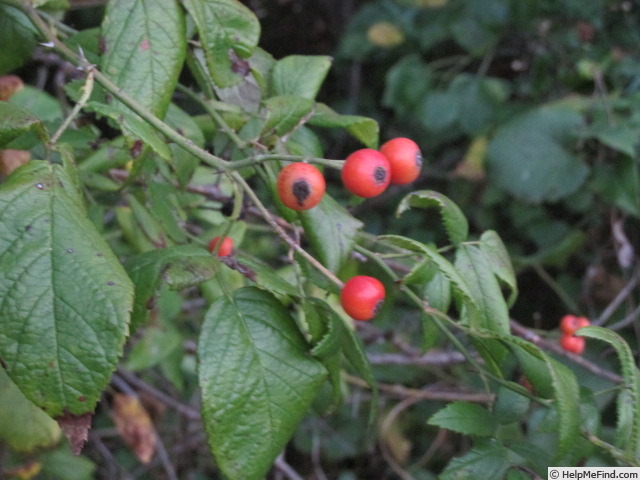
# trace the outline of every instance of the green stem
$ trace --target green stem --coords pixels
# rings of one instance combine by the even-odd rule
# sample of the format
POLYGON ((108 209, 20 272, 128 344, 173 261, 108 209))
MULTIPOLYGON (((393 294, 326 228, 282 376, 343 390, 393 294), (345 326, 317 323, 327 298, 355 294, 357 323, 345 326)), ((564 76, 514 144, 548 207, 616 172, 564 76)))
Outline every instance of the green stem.
POLYGON ((259 154, 239 160, 233 161, 229 168, 236 170, 246 167, 255 165, 263 162, 280 160, 284 161, 303 162, 312 163, 340 170, 344 162, 345 161, 327 159, 316 157, 282 154, 259 154))

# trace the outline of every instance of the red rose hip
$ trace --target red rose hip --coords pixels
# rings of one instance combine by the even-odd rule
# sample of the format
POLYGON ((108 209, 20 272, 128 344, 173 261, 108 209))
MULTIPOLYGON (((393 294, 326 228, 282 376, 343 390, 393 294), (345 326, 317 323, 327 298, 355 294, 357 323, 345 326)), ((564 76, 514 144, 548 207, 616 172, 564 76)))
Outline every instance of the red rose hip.
POLYGON ((380 151, 389 161, 391 172, 390 184, 407 184, 416 180, 420 174, 423 160, 419 147, 415 142, 410 139, 402 137, 397 137, 386 142, 380 147, 380 151))
POLYGON ((390 166, 389 162, 385 156, 376 150, 370 149, 361 149, 354 152, 347 157, 344 163, 341 173, 342 182, 347 190, 356 195, 365 198, 373 197, 379 195, 388 187, 391 177, 390 166))
POLYGON ((340 298, 341 304, 346 313, 355 320, 364 321, 372 319, 377 313, 383 302, 385 297, 385 289, 383 284, 378 279, 368 276, 355 276, 347 281, 341 291, 340 298))
MULTIPOLYGON (((233 240, 229 237, 224 237, 222 240, 217 252, 218 257, 224 257, 229 256, 233 253, 234 245, 233 240)), ((216 235, 211 241, 208 246, 208 250, 212 253, 214 252, 217 246, 220 241, 220 237, 216 235)))
POLYGON ((320 202, 326 190, 326 182, 321 172, 313 165, 301 162, 297 162, 285 166, 280 172, 277 179, 277 188, 278 196, 285 205, 293 210, 300 211, 312 208, 320 202))
POLYGON ((566 351, 577 354, 581 354, 585 348, 585 341, 584 337, 580 337, 572 335, 565 335, 567 334, 561 336, 560 340, 560 344, 562 348, 566 351))

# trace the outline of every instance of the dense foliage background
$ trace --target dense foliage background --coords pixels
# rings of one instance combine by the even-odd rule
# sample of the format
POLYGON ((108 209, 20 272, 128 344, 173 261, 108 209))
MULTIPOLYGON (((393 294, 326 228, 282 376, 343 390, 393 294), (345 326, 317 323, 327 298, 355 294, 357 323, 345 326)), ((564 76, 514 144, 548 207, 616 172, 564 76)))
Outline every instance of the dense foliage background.
MULTIPOLYGON (((29 152, 27 159, 51 159, 62 166, 49 175, 60 184, 53 213, 68 220, 69 242, 75 231, 92 230, 73 250, 97 249, 118 264, 101 279, 136 286, 111 294, 113 322, 129 325, 131 334, 103 335, 88 346, 104 345, 104 360, 117 370, 102 372, 103 378, 79 377, 77 388, 96 382, 95 415, 81 456, 73 456, 59 426, 42 409, 58 420, 73 416, 74 426, 87 398, 52 413, 59 403, 37 403, 37 388, 16 383, 37 365, 5 366, 4 359, 14 354, 7 339, 13 313, 7 285, 9 273, 23 266, 11 250, 14 238, 0 233, 0 478, 261 478, 262 473, 233 473, 234 461, 253 462, 244 449, 265 439, 252 434, 251 421, 238 412, 237 423, 246 428, 231 454, 218 448, 206 390, 214 381, 198 370, 209 341, 226 334, 209 328, 218 319, 236 315, 224 301, 226 295, 247 310, 249 303, 263 306, 253 315, 304 320, 311 333, 307 351, 291 364, 305 365, 310 379, 299 379, 306 396, 292 411, 286 432, 272 439, 287 446, 268 471, 267 479, 545 479, 547 465, 639 465, 640 389, 637 368, 640 318, 640 7, 627 0, 253 0, 244 2, 255 21, 233 24, 240 33, 229 41, 240 60, 225 64, 207 44, 196 1, 155 2, 154 7, 187 11, 185 25, 178 24, 170 48, 187 51, 184 65, 166 63, 167 78, 146 102, 144 91, 128 93, 196 145, 228 161, 252 160, 239 170, 279 223, 341 280, 360 272, 381 277, 390 294, 374 322, 344 330, 334 285, 276 234, 239 184, 149 128, 133 121, 98 80, 89 93, 86 62, 71 61, 60 48, 51 48, 28 15, 27 3, 0 0, 0 74, 18 75, 26 86, 9 103, 30 112, 22 117, 0 104, 0 149, 29 152), (415 184, 392 187, 382 196, 363 201, 346 193, 330 160, 398 136, 414 138, 426 158, 423 173, 415 184), (346 230, 327 233, 310 217, 296 218, 276 203, 270 190, 276 167, 257 156, 298 155, 324 164, 330 197, 323 219, 346 230), (558 344, 560 318, 567 313, 587 316, 598 329, 586 333, 588 347, 580 356, 564 352, 558 344), (456 279, 476 274, 463 268, 471 256, 503 240, 511 262, 498 254, 478 267, 477 289, 468 294, 456 279), (230 234, 239 246, 238 257, 222 262, 202 252, 213 235, 230 234), (438 314, 419 308, 401 285, 464 325, 440 327, 438 314), (250 67, 257 81, 221 87, 239 69, 250 67), (76 103, 84 104, 71 126, 50 142, 76 103), (488 320, 480 329, 469 311, 472 297, 488 320), (504 309, 506 331, 488 326, 504 309), (344 255, 333 241, 344 240, 350 246, 344 255), (417 200, 410 192, 432 192, 417 200), (468 224, 469 235, 455 235, 468 224)), ((126 2, 34 2, 49 30, 128 92, 119 70, 125 61, 104 48, 113 46, 127 21, 126 2)), ((26 163, 4 153, 0 165, 0 217, 7 233, 9 221, 30 216, 45 201, 17 202, 29 178, 43 178, 46 168, 33 162, 10 176, 11 165, 26 163)), ((295 323, 287 324, 287 335, 300 336, 295 323)), ((83 341, 90 332, 64 332, 83 341)), ((25 283, 27 298, 39 282, 25 283)))

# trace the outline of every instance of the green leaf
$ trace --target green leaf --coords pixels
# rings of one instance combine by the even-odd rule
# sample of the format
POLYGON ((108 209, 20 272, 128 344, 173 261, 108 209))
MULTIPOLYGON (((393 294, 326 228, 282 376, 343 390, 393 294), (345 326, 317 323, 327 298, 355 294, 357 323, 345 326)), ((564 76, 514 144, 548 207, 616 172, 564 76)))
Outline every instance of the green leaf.
POLYGON ((118 124, 128 138, 134 143, 139 140, 150 147, 162 158, 168 162, 172 162, 171 151, 161 135, 160 135, 148 124, 132 113, 123 113, 113 106, 94 102, 89 102, 87 108, 99 114, 112 119, 118 124))
POLYGON ((318 256, 323 265, 333 272, 337 272, 340 267, 349 256, 353 248, 356 235, 362 227, 362 223, 354 217, 329 195, 325 195, 320 203, 314 208, 304 211, 299 214, 306 235, 314 251, 318 256))
POLYGON ((498 389, 496 401, 493 406, 493 410, 495 418, 500 424, 506 424, 518 421, 528 412, 531 402, 529 398, 507 387, 502 386, 498 389))
POLYGON ((310 119, 308 123, 315 126, 333 128, 344 128, 353 136, 369 148, 377 148, 378 144, 379 127, 376 121, 367 117, 351 115, 342 115, 336 112, 326 105, 321 103, 317 103, 314 114, 310 119))
POLYGON ((396 217, 400 217, 405 211, 413 207, 424 208, 434 207, 439 208, 449 239, 455 245, 464 242, 468 236, 468 223, 465 216, 460 209, 454 202, 444 195, 434 191, 424 190, 410 193, 403 198, 396 209, 396 217))
POLYGON ((595 165, 592 177, 592 188, 608 202, 635 216, 636 218, 640 218, 640 168, 635 157, 628 158, 624 157, 616 160, 614 164, 604 163, 595 165))
POLYGON ((281 276, 270 266, 254 258, 238 254, 237 257, 240 265, 250 270, 248 277, 252 279, 257 285, 277 294, 292 296, 296 296, 300 293, 295 286, 281 276))
MULTIPOLYGON (((387 71, 385 82, 385 88, 382 100, 382 104, 387 107, 394 109, 398 115, 404 115, 415 111, 416 107, 422 100, 430 89, 432 85, 432 74, 431 70, 418 54, 403 55, 400 60, 387 71)), ((443 110, 442 113, 449 110, 443 110)))
POLYGON ((27 398, 53 416, 65 414, 78 415, 93 411, 115 368, 128 332, 129 317, 133 302, 133 289, 131 282, 115 256, 87 216, 80 202, 81 194, 73 189, 73 182, 61 166, 33 160, 12 175, 8 181, 0 186, 0 262, 3 266, 0 288, 0 356, 6 364, 9 375, 27 398))
POLYGON ((218 87, 229 87, 239 82, 248 72, 243 58, 249 57, 257 45, 260 34, 260 24, 254 13, 237 0, 184 0, 184 4, 194 21, 199 34, 200 41, 205 52, 206 64, 212 78, 218 87))
POLYGON ((197 285, 213 276, 221 264, 219 260, 204 249, 196 246, 187 245, 185 246, 176 246, 147 252, 133 256, 126 262, 125 267, 135 285, 135 301, 132 316, 132 331, 147 321, 150 306, 152 306, 158 290, 162 284, 168 285, 171 289, 178 290, 191 286, 197 285))
POLYGON ((0 102, 0 147, 3 147, 16 138, 27 132, 32 131, 36 132, 42 141, 46 141, 48 135, 46 130, 40 120, 27 110, 23 108, 13 104, 5 102, 0 102))
POLYGON ((180 206, 180 201, 178 197, 179 192, 174 185, 166 183, 162 183, 150 180, 147 185, 147 193, 149 200, 149 204, 150 212, 153 216, 169 239, 179 244, 187 242, 187 236, 180 224, 186 220, 186 216, 180 206))
POLYGON ((44 479, 67 480, 95 480, 95 475, 96 465, 84 455, 73 454, 66 443, 62 443, 61 447, 53 451, 45 452, 39 457, 42 464, 42 471, 41 475, 44 479))
POLYGON ((9 103, 25 109, 42 122, 54 122, 63 118, 63 112, 59 101, 54 97, 48 93, 35 87, 25 84, 24 88, 17 92, 10 98, 9 103))
POLYGON ((640 375, 635 363, 634 355, 626 341, 617 333, 609 329, 595 326, 589 326, 578 330, 577 335, 601 340, 607 342, 616 350, 620 363, 623 380, 617 400, 616 444, 632 457, 638 458, 640 454, 640 375))
POLYGON ((22 66, 31 56, 33 50, 36 46, 37 42, 37 31, 26 15, 16 8, 11 7, 3 3, 0 7, 0 74, 10 73, 22 66))
POLYGON ((61 431, 57 423, 27 399, 7 375, 4 369, 0 368, 0 439, 15 451, 28 452, 38 448, 51 447, 59 441, 61 435, 61 431))
POLYGON ((312 56, 292 55, 279 60, 273 67, 271 82, 272 93, 274 96, 281 95, 292 95, 314 100, 331 66, 332 61, 330 56, 312 56))
POLYGON ((455 266, 460 274, 464 277, 474 299, 474 303, 478 306, 483 328, 505 334, 509 334, 509 318, 508 309, 499 284, 493 272, 492 266, 482 250, 477 245, 460 245, 456 251, 455 266))
MULTIPOLYGON (((165 118, 165 122, 174 129, 190 140, 197 146, 203 148, 205 143, 204 134, 200 128, 190 115, 172 103, 170 105, 165 118)), ((173 163, 175 170, 177 179, 182 186, 186 186, 191 178, 200 162, 200 160, 191 153, 174 143, 169 145, 173 158, 173 163)))
POLYGON ((143 337, 134 345, 129 354, 126 361, 125 368, 132 371, 137 371, 147 369, 155 366, 172 355, 175 352, 180 350, 182 345, 182 336, 174 329, 163 328, 156 326, 149 326, 144 332, 143 337))
POLYGON ((479 405, 467 402, 458 401, 449 404, 437 412, 429 419, 428 424, 436 426, 467 435, 471 435, 489 437, 494 435, 497 427, 497 423, 491 412, 479 405))
POLYGON ((546 201, 555 202, 577 191, 587 178, 589 168, 569 151, 571 137, 583 123, 581 115, 571 110, 556 106, 543 106, 515 118, 500 128, 489 145, 487 154, 488 170, 491 180, 517 198, 533 203, 546 201))
MULTIPOLYGON (((127 0, 114 0, 107 3, 102 28, 102 35, 104 46, 102 61, 102 70, 121 90, 141 104, 159 118, 163 118, 169 105, 185 58, 186 48, 185 18, 177 0, 140 0, 132 3, 127 0)), ((128 111, 123 105, 118 104, 118 109, 128 111)))
POLYGON ((127 200, 131 207, 131 210, 140 232, 150 241, 155 248, 165 248, 169 243, 165 231, 156 219, 143 204, 132 195, 127 195, 127 200))
POLYGON ((496 232, 490 230, 483 233, 480 238, 480 249, 484 254, 496 277, 509 288, 510 293, 507 302, 508 307, 513 306, 518 294, 517 279, 508 253, 501 239, 496 232))
POLYGON ((507 449, 500 443, 496 441, 490 441, 477 446, 462 456, 454 458, 438 478, 441 480, 467 480, 472 478, 475 480, 492 480, 501 479, 509 467, 510 463, 507 454, 507 449))
POLYGON ((308 346, 286 308, 268 292, 252 287, 235 290, 232 298, 223 297, 212 304, 205 317, 198 345, 198 355, 200 360, 199 377, 202 394, 202 407, 204 423, 216 463, 225 475, 232 479, 257 480, 262 479, 293 433, 310 406, 327 374, 323 366, 308 354, 308 346))
POLYGON ((309 116, 313 108, 314 104, 313 100, 302 97, 287 95, 270 97, 263 103, 266 110, 267 119, 262 131, 264 135, 274 135, 281 137, 303 124, 305 119, 309 116))

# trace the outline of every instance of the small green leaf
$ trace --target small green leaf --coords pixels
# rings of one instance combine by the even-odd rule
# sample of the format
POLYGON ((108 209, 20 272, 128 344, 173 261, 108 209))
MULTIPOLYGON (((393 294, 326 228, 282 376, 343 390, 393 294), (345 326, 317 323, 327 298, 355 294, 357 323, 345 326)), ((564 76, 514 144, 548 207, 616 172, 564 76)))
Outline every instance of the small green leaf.
POLYGON ((509 388, 502 386, 498 390, 496 400, 493 407, 494 416, 500 424, 506 424, 518 421, 528 412, 531 402, 529 398, 509 388))
POLYGON ((574 111, 558 106, 544 106, 515 118, 500 128, 491 142, 487 153, 488 169, 491 180, 517 198, 533 203, 539 203, 545 201, 557 201, 577 191, 586 179, 589 171, 587 166, 569 151, 571 136, 583 124, 581 115, 574 111))
POLYGON ((108 245, 87 217, 78 192, 73 187, 73 182, 62 166, 33 160, 12 175, 0 188, 0 262, 3 266, 0 285, 0 356, 6 365, 8 374, 28 399, 52 416, 67 414, 78 415, 93 411, 115 368, 128 332, 129 317, 133 302, 133 287, 128 277, 108 245))
POLYGON ((331 66, 331 57, 325 56, 312 56, 292 55, 279 60, 273 67, 271 83, 273 95, 292 95, 314 100, 331 66))
POLYGON ((250 271, 249 276, 257 285, 277 294, 292 296, 296 296, 300 293, 295 286, 281 276, 270 266, 252 257, 237 254, 239 264, 243 267, 247 267, 250 271))
POLYGON ((132 315, 132 332, 147 320, 150 308, 153 304, 157 291, 163 283, 175 290, 179 290, 191 286, 197 285, 213 276, 220 265, 220 261, 203 248, 188 245, 186 246, 177 246, 146 252, 132 257, 126 262, 125 267, 135 285, 135 302, 132 315))
POLYGON ((510 293, 507 302, 508 307, 512 306, 516 299, 518 294, 518 290, 516 276, 508 253, 501 239, 496 232, 490 230, 483 233, 480 238, 480 248, 486 257, 488 262, 497 278, 509 288, 510 293))
POLYGON ((479 405, 467 402, 452 402, 437 412, 429 419, 428 424, 436 426, 467 435, 471 435, 487 437, 493 436, 497 427, 497 423, 491 412, 479 405))
MULTIPOLYGON (((102 71, 116 83, 121 90, 141 104, 159 118, 163 118, 171 100, 185 58, 186 50, 185 18, 177 0, 140 0, 132 3, 127 0, 113 0, 107 3, 102 28, 102 36, 104 44, 104 53, 102 59, 102 71)), ((121 104, 117 104, 120 111, 129 111, 121 104)))
POLYGON ((206 63, 210 75, 218 87, 228 87, 240 82, 243 76, 249 73, 243 66, 246 62, 242 59, 251 55, 257 45, 260 34, 260 23, 252 11, 236 0, 184 0, 184 4, 195 23, 205 53, 206 63))
POLYGON ((478 307, 482 322, 482 327, 494 331, 504 334, 509 334, 509 317, 507 305, 490 263, 482 250, 477 245, 460 245, 456 251, 455 266, 468 285, 475 303, 478 307))
POLYGON ((149 206, 149 210, 164 232, 170 239, 179 244, 187 242, 187 236, 180 224, 186 220, 186 214, 182 211, 178 195, 179 191, 172 184, 159 182, 150 180, 147 185, 147 190, 149 206))
POLYGON ((342 115, 334 111, 326 105, 321 103, 317 103, 314 114, 309 120, 309 124, 315 126, 333 128, 345 128, 350 134, 363 143, 366 147, 373 148, 377 148, 378 144, 379 127, 376 121, 368 117, 349 115, 342 115))
POLYGON ((112 119, 120 126, 127 137, 134 142, 139 140, 150 147, 162 158, 168 162, 172 162, 171 150, 161 136, 148 124, 132 113, 125 113, 118 111, 118 109, 112 106, 95 102, 89 102, 87 108, 99 114, 112 119))
POLYGON ((616 351, 620 362, 623 380, 617 400, 616 444, 628 454, 636 458, 640 456, 640 375, 632 352, 627 342, 617 333, 609 329, 595 326, 589 326, 578 330, 577 335, 601 340, 610 344, 616 351))
POLYGON ((61 431, 57 423, 27 399, 7 375, 4 369, 0 368, 0 439, 15 451, 28 452, 38 448, 52 447, 60 440, 61 431))
POLYGON ((263 128, 263 135, 275 134, 276 136, 281 137, 292 131, 297 127, 302 125, 313 109, 314 104, 313 100, 302 97, 287 95, 270 97, 264 103, 264 107, 266 111, 267 119, 263 128))
POLYGON ((356 219, 329 195, 325 195, 320 203, 316 207, 299 213, 306 234, 313 249, 318 256, 320 261, 332 272, 337 272, 342 264, 350 255, 355 241, 355 236, 362 227, 362 223, 356 219))
POLYGON ((494 480, 501 479, 510 466, 506 447, 497 441, 489 441, 476 446, 471 450, 462 456, 454 458, 439 476, 439 480, 467 480, 472 478, 475 480, 494 480))
POLYGON ((182 336, 174 329, 163 328, 156 326, 150 326, 144 330, 142 338, 134 345, 129 354, 124 367, 132 371, 137 371, 147 369, 155 366, 172 355, 175 352, 180 350, 182 345, 182 336))
POLYGON ((407 210, 414 207, 423 208, 435 207, 439 209, 450 241, 455 245, 463 242, 467 239, 468 233, 468 223, 465 216, 457 205, 447 197, 438 192, 425 190, 413 192, 405 196, 398 205, 395 216, 399 217, 407 210))
POLYGON ((205 427, 217 465, 227 477, 235 479, 257 480, 262 479, 293 433, 310 406, 327 374, 323 366, 308 354, 308 346, 286 308, 268 292, 252 287, 247 287, 235 291, 232 298, 223 297, 212 304, 205 317, 198 345, 200 387, 202 391, 202 408, 205 427))
POLYGON ((27 132, 32 131, 36 132, 42 141, 46 141, 48 134, 41 121, 27 110, 23 108, 13 104, 5 102, 0 102, 0 147, 3 147, 18 137, 27 132))
MULTIPOLYGON (((200 128, 190 115, 172 103, 170 104, 164 121, 175 130, 179 132, 185 137, 190 140, 197 146, 202 148, 205 142, 204 135, 200 128)), ((174 143, 169 145, 173 158, 173 163, 175 170, 177 179, 182 186, 186 186, 191 178, 200 162, 200 160, 191 153, 174 143)))

